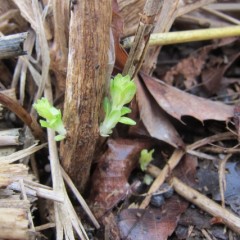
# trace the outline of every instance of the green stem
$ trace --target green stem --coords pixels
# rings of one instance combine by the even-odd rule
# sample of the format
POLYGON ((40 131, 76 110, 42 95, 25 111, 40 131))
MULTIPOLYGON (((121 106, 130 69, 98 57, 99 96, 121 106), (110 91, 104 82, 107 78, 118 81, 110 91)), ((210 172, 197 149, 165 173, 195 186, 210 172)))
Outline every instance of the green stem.
MULTIPOLYGON (((236 36, 240 36, 240 26, 229 26, 231 27, 214 28, 197 30, 181 31, 175 32, 161 33, 151 34, 149 42, 149 46, 169 45, 172 44, 183 43, 197 41, 209 40, 214 39, 232 37, 236 36)), ((124 47, 129 49, 133 41, 131 37, 129 41, 124 43, 124 47)))

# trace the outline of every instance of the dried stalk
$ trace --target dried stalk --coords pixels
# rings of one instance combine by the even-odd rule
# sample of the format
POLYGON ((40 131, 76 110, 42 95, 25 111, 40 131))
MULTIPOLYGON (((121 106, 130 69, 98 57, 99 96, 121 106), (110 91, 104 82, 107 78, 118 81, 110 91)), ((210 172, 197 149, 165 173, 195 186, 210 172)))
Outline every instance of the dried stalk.
POLYGON ((0 146, 12 146, 10 145, 15 146, 13 145, 17 146, 23 144, 19 142, 19 136, 10 135, 6 136, 1 136, 0 134, 0 146))
POLYGON ((138 27, 137 32, 135 36, 134 41, 132 46, 125 66, 123 70, 123 75, 129 74, 131 78, 134 78, 139 70, 142 64, 147 49, 150 36, 151 32, 153 31, 154 25, 154 21, 156 17, 160 10, 162 3, 162 1, 156 0, 147 0, 143 10, 143 14, 140 15, 140 21, 138 27))
POLYGON ((23 44, 26 38, 27 38, 27 34, 26 32, 24 33, 20 33, 12 35, 0 37, 0 59, 15 57, 18 56, 27 54, 25 53, 27 52, 23 50, 23 44))
MULTIPOLYGON (((57 239, 62 240, 64 233, 70 240, 74 240, 73 226, 81 239, 88 239, 87 235, 84 230, 73 208, 69 199, 64 185, 63 178, 61 174, 61 169, 59 161, 58 152, 56 143, 54 139, 55 135, 54 131, 48 128, 47 130, 48 132, 49 154, 51 169, 53 186, 53 190, 58 194, 63 194, 64 198, 64 202, 60 203, 54 202, 55 217, 56 225, 57 239)), ((52 103, 52 97, 51 86, 49 81, 47 81, 47 85, 45 89, 45 97, 52 103)))
POLYGON ((45 144, 42 144, 38 146, 35 146, 38 144, 35 144, 31 146, 28 148, 21 150, 18 151, 11 154, 7 156, 0 157, 0 162, 3 163, 12 163, 23 158, 28 156, 32 154, 41 149, 47 145, 47 143, 43 143, 45 144))
POLYGON ((211 9, 208 7, 202 7, 202 9, 209 13, 218 17, 224 19, 224 20, 234 24, 239 25, 240 23, 240 21, 235 18, 232 17, 226 14, 220 12, 213 9, 211 9))
POLYGON ((169 174, 178 164, 186 152, 191 151, 197 148, 210 143, 223 140, 237 138, 231 132, 227 132, 225 133, 217 134, 200 140, 196 142, 193 144, 187 146, 185 151, 178 149, 175 150, 170 158, 168 162, 163 169, 159 174, 152 184, 149 190, 147 195, 141 204, 139 208, 146 208, 148 205, 150 201, 152 194, 158 190, 169 174))
POLYGON ((176 149, 172 155, 168 162, 165 166, 161 172, 154 181, 151 186, 146 197, 145 198, 142 203, 141 203, 139 208, 145 209, 148 205, 151 199, 152 194, 158 190, 159 188, 164 182, 166 178, 169 174, 177 165, 180 161, 184 154, 184 151, 182 150, 176 149))
POLYGON ((208 8, 213 9, 219 11, 240 11, 240 7, 239 3, 229 3, 225 2, 227 3, 214 3, 209 5, 208 8))
MULTIPOLYGON (((176 18, 181 16, 208 4, 214 1, 215 0, 200 0, 193 3, 187 4, 183 6, 180 6, 180 1, 178 0, 164 0, 164 1, 160 15, 156 24, 156 28, 154 29, 154 33, 159 33, 168 32, 176 18)), ((151 74, 153 72, 161 47, 156 47, 149 49, 149 50, 145 58, 149 60, 148 61, 144 63, 143 68, 144 71, 151 74)))
POLYGON ((61 170, 64 179, 69 187, 72 191, 79 202, 84 210, 91 220, 96 228, 99 229, 100 227, 99 223, 98 222, 92 212, 83 198, 75 186, 72 181, 66 173, 62 167, 61 170))
POLYGON ((0 208, 0 239, 14 239, 27 240, 29 239, 28 232, 28 223, 27 214, 26 210, 14 208, 0 208), (14 232, 13 229, 13 225, 14 227, 14 232))
POLYGON ((240 149, 237 148, 236 150, 233 146, 233 148, 228 148, 217 146, 211 146, 209 147, 205 147, 200 150, 203 152, 208 152, 217 153, 228 154, 226 153, 236 154, 240 153, 240 149))
POLYGON ((70 4, 70 0, 66 0, 59 4, 59 0, 53 0, 52 2, 53 6, 54 26, 54 41, 55 47, 54 47, 56 51, 60 51, 58 53, 60 57, 62 62, 64 63, 66 68, 68 50, 68 36, 69 16, 70 10, 69 8, 70 4))
POLYGON ((221 198, 222 203, 222 207, 225 208, 225 198, 224 194, 226 190, 226 178, 225 174, 226 170, 226 164, 229 159, 232 155, 233 154, 229 154, 225 156, 223 160, 219 163, 218 176, 219 174, 219 190, 221 198))
MULTIPOLYGON (((174 177, 169 180, 169 182, 176 192, 184 198, 186 199, 197 206, 201 209, 210 214, 221 219, 224 224, 237 233, 240 233, 240 218, 239 218, 232 213, 213 201, 208 198, 182 182, 181 182, 178 178, 174 177)), ((161 170, 155 166, 150 164, 148 167, 147 172, 152 175, 152 176, 157 177, 161 174, 162 170, 161 170)))
POLYGON ((68 68, 65 93, 64 111, 63 118, 65 126, 68 131, 68 135, 65 142, 61 143, 61 153, 62 163, 65 170, 74 181, 77 187, 80 191, 84 190, 89 177, 90 169, 93 158, 96 143, 99 136, 99 124, 100 112, 103 94, 103 90, 107 79, 108 70, 107 66, 108 62, 108 55, 110 36, 111 14, 108 14, 111 9, 111 0, 104 0, 94 1, 84 0, 78 1, 72 7, 69 30, 69 45, 68 68))
POLYGON ((178 179, 174 177, 173 177, 170 182, 176 192, 183 197, 200 208, 201 209, 210 214, 213 216, 220 218, 223 223, 235 232, 239 234, 240 234, 240 218, 233 214, 233 213, 222 207, 218 204, 208 198, 182 182, 178 179))
MULTIPOLYGON (((26 194, 27 195, 36 197, 40 197, 61 203, 65 202, 64 201, 64 197, 62 193, 61 196, 59 193, 53 192, 55 191, 48 189, 43 188, 45 187, 34 186, 31 184, 25 182, 25 180, 23 180, 25 190, 26 194)), ((21 187, 19 183, 20 182, 14 182, 7 187, 10 189, 16 191, 21 191, 21 187)))
POLYGON ((31 116, 30 115, 17 101, 15 101, 11 98, 1 93, 0 94, 0 103, 3 105, 18 116, 31 130, 33 135, 36 137, 34 138, 41 140, 43 143, 45 140, 45 134, 42 129, 37 122, 36 119, 31 116))

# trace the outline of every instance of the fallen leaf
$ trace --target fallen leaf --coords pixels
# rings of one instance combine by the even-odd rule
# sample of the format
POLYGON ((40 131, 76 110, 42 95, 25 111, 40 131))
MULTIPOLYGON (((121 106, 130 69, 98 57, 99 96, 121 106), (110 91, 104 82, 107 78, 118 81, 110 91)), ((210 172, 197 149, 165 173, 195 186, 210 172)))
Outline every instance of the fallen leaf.
POLYGON ((144 209, 128 209, 121 211, 118 217, 118 224, 120 232, 121 239, 136 240, 144 240, 148 239, 155 240, 166 240, 170 236, 171 236, 175 229, 180 215, 187 209, 188 203, 181 198, 175 195, 169 199, 164 203, 160 209, 154 208, 144 209))
POLYGON ((212 44, 203 47, 198 49, 199 50, 195 51, 187 57, 181 60, 174 66, 169 69, 166 73, 163 79, 163 81, 167 83, 169 85, 173 85, 173 81, 178 78, 183 79, 183 82, 186 88, 187 89, 191 88, 197 84, 197 83, 196 79, 201 75, 202 71, 206 65, 206 62, 208 62, 209 55, 210 51, 214 50, 220 47, 231 44, 237 40, 237 38, 228 38, 226 39, 222 39, 212 44))
POLYGON ((155 99, 161 108, 167 112, 167 113, 180 121, 184 123, 181 118, 184 116, 190 116, 195 118, 202 122, 206 120, 211 120, 226 121, 232 117, 233 117, 233 106, 229 106, 224 104, 220 102, 208 100, 185 92, 178 89, 174 87, 170 86, 159 80, 142 73, 141 75, 149 91, 155 99))
POLYGON ((150 135, 150 136, 168 143, 176 148, 184 145, 179 135, 172 124, 171 123, 162 109, 158 106, 156 102, 147 91, 142 84, 139 79, 136 78, 137 90, 137 100, 139 108, 140 114, 141 119, 150 135))
MULTIPOLYGON (((235 180, 238 179, 240 175, 240 171, 239 162, 233 162, 229 161, 231 162, 227 162, 226 167, 226 190, 224 194, 225 199, 225 203, 230 206, 233 211, 237 214, 240 214, 240 182, 235 180)), ((202 168, 199 169, 197 173, 198 183, 198 188, 199 188, 207 195, 211 195, 213 199, 217 201, 221 201, 221 199, 219 191, 219 178, 218 173, 216 170, 215 166, 211 165, 206 169, 202 168)))
POLYGON ((149 148, 151 145, 149 141, 134 139, 136 140, 118 139, 116 140, 110 139, 108 141, 108 150, 99 158, 98 165, 92 177, 93 181, 91 188, 90 197, 90 203, 91 207, 97 218, 101 217, 108 211, 114 207, 119 201, 124 199, 127 195, 129 187, 128 179, 132 171, 138 164, 140 153, 143 148, 149 148))
POLYGON ((223 76, 225 73, 234 62, 239 58, 240 54, 239 52, 229 57, 229 58, 227 65, 223 59, 221 64, 218 64, 217 62, 217 67, 214 62, 214 60, 212 64, 214 66, 210 66, 202 71, 201 75, 203 84, 209 93, 214 94, 221 88, 223 76))
POLYGON ((179 221, 179 225, 180 224, 187 227, 190 225, 192 225, 196 227, 201 230, 201 229, 206 228, 210 228, 211 224, 211 218, 209 215, 201 213, 199 210, 200 209, 194 209, 188 208, 181 217, 179 221))
POLYGON ((182 181, 190 186, 194 186, 195 185, 195 181, 196 169, 198 165, 198 161, 197 157, 193 156, 189 154, 186 154, 178 166, 174 169, 173 174, 176 178, 177 176, 182 181))

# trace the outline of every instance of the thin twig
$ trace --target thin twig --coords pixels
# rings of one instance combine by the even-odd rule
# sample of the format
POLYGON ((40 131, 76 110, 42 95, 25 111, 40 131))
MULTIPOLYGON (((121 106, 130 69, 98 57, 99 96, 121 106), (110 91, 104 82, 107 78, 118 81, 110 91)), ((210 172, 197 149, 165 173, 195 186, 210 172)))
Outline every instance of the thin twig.
POLYGON ((151 186, 148 192, 148 194, 143 201, 139 207, 139 208, 144 209, 147 207, 151 199, 152 194, 158 190, 161 185, 162 185, 166 178, 169 174, 175 167, 179 163, 185 152, 182 150, 176 149, 173 153, 167 164, 165 166, 161 172, 154 181, 151 186))
POLYGON ((225 133, 221 133, 213 135, 209 137, 207 137, 196 142, 187 146, 186 149, 187 151, 190 150, 196 149, 205 145, 210 144, 210 143, 224 140, 228 140, 237 139, 237 136, 230 132, 223 132, 225 133))
POLYGON ((233 154, 229 154, 225 156, 224 159, 220 162, 218 171, 219 177, 219 187, 222 204, 222 207, 226 208, 225 207, 225 199, 224 194, 226 190, 226 178, 225 174, 226 168, 225 170, 226 164, 228 160, 232 155, 233 154))
POLYGON ((98 222, 94 216, 92 212, 89 208, 87 204, 75 186, 70 178, 64 170, 62 167, 61 170, 63 177, 67 184, 70 188, 83 208, 93 223, 96 228, 99 229, 100 227, 99 223, 98 222))
POLYGON ((48 223, 46 224, 45 224, 38 226, 35 227, 35 231, 37 232, 42 231, 47 229, 56 227, 56 224, 54 223, 48 223))
POLYGON ((197 206, 201 209, 210 214, 221 219, 222 222, 231 229, 237 233, 240 234, 240 218, 233 214, 233 213, 222 207, 218 204, 208 198, 185 184, 175 177, 173 177, 170 182, 176 192, 184 198, 186 199, 197 206))
MULTIPOLYGON (((182 182, 178 179, 178 178, 174 177, 169 180, 170 184, 179 195, 196 205, 208 213, 214 216, 219 217, 220 217, 224 224, 225 224, 231 229, 238 233, 240 233, 240 218, 236 217, 234 214, 222 207, 218 204, 208 198, 182 182)), ((162 172, 159 168, 151 164, 147 167, 147 172, 153 176, 156 177, 160 176, 162 172)))
POLYGON ((21 150, 18 151, 11 154, 7 156, 0 157, 0 162, 3 163, 12 163, 25 157, 30 155, 43 148, 48 144, 46 143, 42 144, 38 146, 37 147, 37 143, 28 148, 21 150))
POLYGON ((235 137, 232 133, 228 132, 225 133, 217 134, 200 140, 186 147, 186 152, 184 150, 176 149, 173 153, 168 162, 164 167, 152 184, 149 190, 147 195, 141 204, 139 208, 146 208, 148 205, 150 201, 152 194, 157 191, 171 171, 177 166, 183 156, 187 151, 196 149, 197 148, 209 143, 222 140, 231 139, 235 137))
POLYGON ((240 153, 240 149, 222 147, 218 146, 208 146, 210 147, 205 147, 201 148, 201 151, 205 152, 220 153, 224 154, 231 153, 231 154, 240 153))
POLYGON ((31 130, 36 139, 38 139, 43 142, 45 141, 45 134, 40 126, 37 122, 35 118, 30 115, 18 102, 7 96, 1 93, 0 94, 0 103, 3 105, 18 116, 31 130))
POLYGON ((202 7, 202 9, 209 13, 214 15, 220 18, 224 19, 224 20, 237 25, 240 25, 240 21, 235 18, 232 17, 228 15, 213 9, 211 9, 208 7, 202 7))

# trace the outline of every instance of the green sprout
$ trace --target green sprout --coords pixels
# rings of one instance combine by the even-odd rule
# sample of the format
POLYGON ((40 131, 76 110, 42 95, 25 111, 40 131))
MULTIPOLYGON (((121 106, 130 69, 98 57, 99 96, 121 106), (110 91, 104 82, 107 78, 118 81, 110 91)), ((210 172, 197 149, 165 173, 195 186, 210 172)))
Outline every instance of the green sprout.
POLYGON ((143 181, 146 185, 150 185, 153 181, 153 177, 151 175, 147 174, 145 174, 143 181))
POLYGON ((108 136, 112 133, 112 129, 116 126, 118 122, 129 125, 134 125, 137 123, 130 118, 123 116, 131 112, 131 109, 125 106, 124 105, 129 103, 133 98, 136 92, 136 85, 129 75, 123 76, 121 74, 117 74, 110 82, 110 99, 107 97, 105 97, 103 104, 105 115, 104 121, 101 123, 100 128, 100 135, 104 137, 108 136))
POLYGON ((38 99, 36 103, 33 104, 34 109, 36 110, 39 115, 40 116, 46 119, 46 121, 42 120, 40 120, 40 124, 41 126, 46 128, 50 128, 60 134, 54 137, 55 141, 59 141, 63 140, 66 136, 67 131, 66 130, 63 125, 61 111, 52 106, 46 98, 40 98, 42 99, 38 99))
POLYGON ((146 170, 148 165, 153 159, 152 154, 153 156, 154 150, 155 149, 153 149, 149 151, 147 149, 143 149, 141 152, 139 161, 141 170, 144 171, 146 170))

